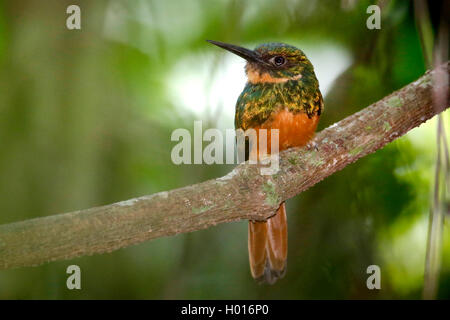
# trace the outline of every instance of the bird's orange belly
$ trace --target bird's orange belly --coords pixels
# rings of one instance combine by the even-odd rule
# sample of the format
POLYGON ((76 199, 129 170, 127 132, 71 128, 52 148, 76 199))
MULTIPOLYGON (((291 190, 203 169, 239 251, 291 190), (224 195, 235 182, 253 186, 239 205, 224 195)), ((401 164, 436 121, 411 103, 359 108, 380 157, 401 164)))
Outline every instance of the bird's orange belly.
MULTIPOLYGON (((259 129, 267 129, 267 153, 271 153, 271 137, 269 129, 279 129, 279 151, 281 151, 293 147, 305 146, 313 137, 319 121, 319 116, 316 115, 309 118, 306 113, 299 113, 295 114, 285 109, 285 110, 280 111, 271 117, 268 121, 264 122, 261 126, 254 128, 257 132, 259 141, 259 129)), ((265 150, 260 150, 261 154, 265 150)), ((251 150, 254 152, 257 150, 251 150)))

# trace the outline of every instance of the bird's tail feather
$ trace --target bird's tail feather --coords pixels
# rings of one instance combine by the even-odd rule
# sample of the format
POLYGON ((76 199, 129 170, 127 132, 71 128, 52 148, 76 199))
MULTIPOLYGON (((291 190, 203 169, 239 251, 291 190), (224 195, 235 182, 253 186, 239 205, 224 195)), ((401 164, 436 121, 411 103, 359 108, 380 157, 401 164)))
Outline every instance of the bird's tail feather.
POLYGON ((287 252, 287 221, 286 216, 285 203, 282 203, 274 216, 266 221, 249 221, 249 232, 248 241, 250 268, 253 278, 260 282, 265 282, 272 284, 284 276, 286 270, 287 252))

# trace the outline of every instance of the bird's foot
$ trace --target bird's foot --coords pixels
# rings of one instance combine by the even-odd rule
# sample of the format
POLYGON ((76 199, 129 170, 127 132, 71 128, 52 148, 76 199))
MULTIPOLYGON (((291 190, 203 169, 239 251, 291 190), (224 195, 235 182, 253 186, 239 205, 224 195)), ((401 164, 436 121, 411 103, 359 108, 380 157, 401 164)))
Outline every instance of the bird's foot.
POLYGON ((308 150, 313 151, 311 150, 319 151, 318 144, 314 141, 310 141, 312 142, 309 142, 306 146, 308 150))

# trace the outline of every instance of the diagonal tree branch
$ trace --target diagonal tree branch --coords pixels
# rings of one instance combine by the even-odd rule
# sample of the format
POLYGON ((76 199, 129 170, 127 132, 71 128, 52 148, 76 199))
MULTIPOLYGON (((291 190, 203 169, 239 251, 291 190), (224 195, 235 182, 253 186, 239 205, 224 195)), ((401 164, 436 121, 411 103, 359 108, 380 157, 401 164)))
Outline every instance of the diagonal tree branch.
MULTIPOLYGON (((0 225, 0 269, 37 265, 50 261, 108 252, 155 238, 204 229, 217 224, 244 219, 262 220, 271 216, 280 203, 302 192, 337 171, 380 148, 449 107, 448 103, 440 110, 435 110, 432 101, 432 76, 435 71, 431 71, 412 83, 364 109, 342 120, 317 134, 315 140, 319 151, 311 151, 304 148, 295 148, 284 151, 280 156, 280 172, 271 176, 263 176, 255 166, 244 164, 238 166, 226 176, 182 188, 133 199, 109 205, 8 224, 0 225)), ((449 72, 448 62, 440 67, 449 72)))

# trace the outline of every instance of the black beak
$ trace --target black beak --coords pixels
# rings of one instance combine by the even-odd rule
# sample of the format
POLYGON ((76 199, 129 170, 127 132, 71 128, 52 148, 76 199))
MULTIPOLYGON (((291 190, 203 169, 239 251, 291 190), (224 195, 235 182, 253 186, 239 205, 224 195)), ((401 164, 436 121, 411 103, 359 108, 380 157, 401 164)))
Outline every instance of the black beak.
POLYGON ((220 47, 233 53, 245 59, 250 62, 254 62, 265 66, 268 65, 261 57, 257 52, 241 47, 234 45, 212 40, 205 40, 208 42, 220 47))

